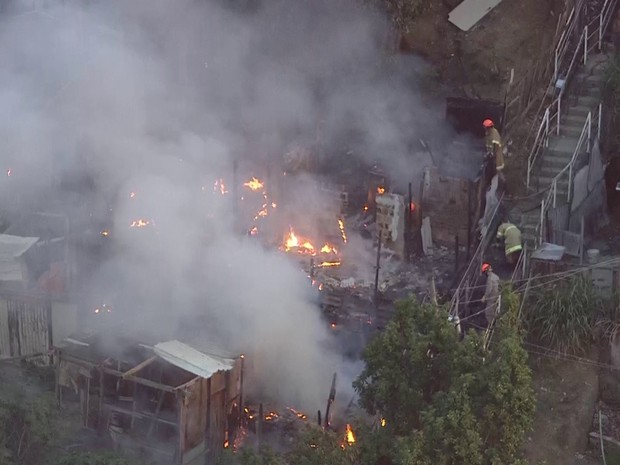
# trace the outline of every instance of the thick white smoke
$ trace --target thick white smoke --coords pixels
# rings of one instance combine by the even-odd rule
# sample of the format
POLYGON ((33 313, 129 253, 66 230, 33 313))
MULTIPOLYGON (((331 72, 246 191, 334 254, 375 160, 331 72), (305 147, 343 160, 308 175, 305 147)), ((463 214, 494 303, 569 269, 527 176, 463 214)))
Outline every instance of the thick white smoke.
MULTIPOLYGON (((0 135, 2 142, 2 168, 11 174, 2 180, 3 209, 60 210, 81 218, 100 218, 110 214, 115 225, 111 236, 115 253, 91 269, 80 270, 80 292, 121 297, 124 323, 165 337, 182 329, 232 351, 245 352, 254 370, 247 386, 258 394, 277 397, 312 411, 323 407, 332 373, 343 363, 340 356, 327 349, 328 334, 310 294, 307 278, 286 258, 238 235, 231 194, 213 197, 213 183, 222 177, 231 192, 233 160, 239 160, 239 183, 250 174, 246 167, 279 173, 284 149, 297 140, 313 140, 319 121, 324 125, 323 138, 328 154, 344 140, 367 160, 379 160, 404 183, 412 179, 429 160, 417 144, 419 138, 445 137, 446 132, 437 132, 438 108, 420 99, 415 79, 423 66, 412 58, 395 66, 384 59, 383 48, 389 32, 383 16, 362 8, 353 0, 277 0, 251 1, 129 0, 72 5, 58 0, 29 12, 32 2, 12 2, 0 18, 0 135), (137 218, 152 222, 151 227, 137 230, 128 225, 137 218)), ((321 201, 304 196, 303 206, 321 201)))

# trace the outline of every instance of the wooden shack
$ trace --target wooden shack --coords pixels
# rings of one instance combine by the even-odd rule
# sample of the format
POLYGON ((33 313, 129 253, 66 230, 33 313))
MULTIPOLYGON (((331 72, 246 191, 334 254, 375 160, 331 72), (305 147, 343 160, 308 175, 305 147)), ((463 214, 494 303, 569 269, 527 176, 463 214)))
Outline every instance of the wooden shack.
POLYGON ((232 445, 238 425, 239 411, 242 401, 243 357, 225 357, 206 353, 176 340, 151 345, 114 338, 95 337, 91 335, 66 339, 61 347, 56 347, 55 356, 58 401, 62 404, 71 398, 80 404, 84 426, 95 429, 110 440, 114 447, 130 455, 158 463, 181 465, 202 465, 216 462, 225 447, 232 445))

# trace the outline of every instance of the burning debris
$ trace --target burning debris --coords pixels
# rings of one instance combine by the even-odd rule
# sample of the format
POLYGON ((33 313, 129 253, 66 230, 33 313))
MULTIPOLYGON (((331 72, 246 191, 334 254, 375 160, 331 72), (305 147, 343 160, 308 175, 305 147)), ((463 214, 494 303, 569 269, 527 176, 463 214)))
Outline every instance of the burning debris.
POLYGON ((255 177, 251 177, 253 178, 243 184, 243 186, 248 188, 253 191, 257 191, 263 189, 264 187, 264 183, 255 177))
POLYGON ((346 443, 350 446, 354 444, 356 442, 354 433, 350 424, 346 424, 345 435, 345 439, 346 443))
POLYGON ((141 228, 146 227, 152 224, 153 223, 149 220, 143 219, 137 219, 139 220, 134 220, 128 225, 132 228, 141 228))
POLYGON ((220 178, 214 182, 213 189, 214 192, 219 194, 224 195, 229 193, 223 179, 220 178))

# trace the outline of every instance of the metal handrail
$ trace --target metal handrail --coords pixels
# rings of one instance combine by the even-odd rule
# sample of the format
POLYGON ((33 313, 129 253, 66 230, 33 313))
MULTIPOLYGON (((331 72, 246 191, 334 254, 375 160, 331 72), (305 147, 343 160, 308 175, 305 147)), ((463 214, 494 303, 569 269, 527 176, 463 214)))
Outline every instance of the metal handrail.
POLYGON ((592 114, 593 113, 589 112, 583 127, 576 147, 570 162, 562 171, 566 170, 568 167, 569 173, 568 188, 567 199, 570 203, 572 190, 573 168, 578 156, 581 151, 582 146, 585 141, 586 143, 586 150, 589 151, 590 147, 592 131, 592 114))
MULTIPOLYGON (((579 138, 571 159, 557 175, 552 180, 546 195, 541 201, 540 214, 540 220, 536 230, 538 240, 537 245, 539 245, 543 242, 545 235, 545 223, 546 215, 551 206, 556 207, 557 203, 557 194, 558 184, 563 177, 568 173, 567 202, 570 202, 572 193, 573 169, 585 141, 588 152, 590 148, 592 133, 592 114, 590 111, 587 116, 579 138)), ((599 111, 603 107, 599 104, 599 111)))
MULTIPOLYGON (((530 190, 532 172, 543 147, 541 141, 545 140, 545 147, 548 146, 548 134, 550 126, 556 130, 556 134, 560 134, 561 126, 562 100, 568 86, 568 82, 577 66, 578 60, 587 65, 588 53, 596 49, 601 49, 603 36, 611 21, 612 15, 618 0, 605 0, 600 12, 584 28, 577 42, 564 78, 564 84, 557 96, 544 110, 543 116, 537 131, 528 160, 526 185, 530 190), (552 120, 555 124, 553 126, 549 125, 552 120), (541 138, 544 126, 544 138, 541 138)), ((567 52, 570 43, 569 39, 576 25, 574 7, 567 21, 567 25, 558 42, 555 52, 554 72, 549 88, 557 81, 561 65, 567 52)), ((600 123, 597 130, 600 137, 600 123)), ((599 109, 599 120, 601 112, 599 109)))
POLYGON ((533 146, 528 157, 528 164, 526 182, 527 189, 529 190, 531 178, 531 172, 539 154, 542 151, 543 147, 548 147, 550 119, 550 108, 546 108, 545 112, 537 133, 533 146))

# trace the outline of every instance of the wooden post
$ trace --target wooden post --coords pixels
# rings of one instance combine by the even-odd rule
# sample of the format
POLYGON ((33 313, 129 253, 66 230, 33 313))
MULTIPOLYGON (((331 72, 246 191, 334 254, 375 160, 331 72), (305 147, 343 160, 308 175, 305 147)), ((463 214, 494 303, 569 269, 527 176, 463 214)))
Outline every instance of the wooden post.
POLYGON ((408 206, 407 213, 407 226, 405 238, 406 242, 406 253, 407 261, 411 263, 412 247, 412 234, 413 218, 412 205, 413 201, 412 194, 412 184, 411 181, 408 185, 408 206))
POLYGON ((466 259, 469 263, 471 256, 471 243, 472 221, 472 204, 471 206, 472 198, 472 185, 471 180, 468 184, 467 195, 468 193, 468 209, 467 240, 467 246, 466 259))
POLYGON ((240 380, 239 385, 240 383, 239 390, 239 414, 240 418, 242 418, 243 412, 243 405, 244 399, 243 395, 244 385, 244 356, 243 353, 240 357, 240 380))
POLYGON ((177 392, 177 399, 176 403, 177 407, 177 424, 178 428, 177 449, 175 465, 182 465, 183 461, 183 456, 185 449, 185 424, 186 414, 185 409, 184 396, 182 392, 177 392))
POLYGON ((261 402, 259 405, 259 409, 258 418, 256 424, 256 428, 257 442, 258 450, 260 450, 262 443, 262 426, 264 415, 263 405, 261 402))
POLYGON ((458 235, 455 235, 455 275, 457 275, 459 268, 459 239, 458 235))
POLYGON ((336 387, 337 373, 334 373, 331 386, 326 409, 324 421, 324 425, 325 429, 329 428, 330 424, 330 413, 331 407, 335 399, 336 393, 336 387))
POLYGON ((100 366, 98 370, 99 382, 99 394, 98 407, 97 422, 97 426, 99 433, 103 433, 103 411, 104 389, 104 375, 103 371, 100 366))
MULTIPOLYGON (((88 376, 86 385, 85 414, 85 427, 89 428, 90 401, 90 392, 91 378, 89 377, 88 376)), ((92 375, 92 370, 91 373, 92 375)))
POLYGON ((321 416, 321 412, 319 409, 317 412, 317 422, 320 427, 322 425, 321 416))
POLYGON ((55 367, 55 390, 57 406, 61 409, 62 403, 62 388, 59 383, 60 379, 60 356, 56 357, 54 361, 55 367))
POLYGON ((211 442, 209 436, 210 427, 211 419, 211 378, 206 379, 206 394, 207 398, 206 415, 206 422, 204 434, 207 454, 208 457, 212 453, 211 446, 211 442))
MULTIPOLYGON (((376 308, 378 305, 378 292, 380 264, 380 258, 382 242, 382 235, 381 231, 378 231, 378 238, 377 251, 375 271, 374 292, 374 303, 376 308)), ((327 411, 326 414, 327 416, 327 411)))

